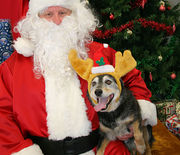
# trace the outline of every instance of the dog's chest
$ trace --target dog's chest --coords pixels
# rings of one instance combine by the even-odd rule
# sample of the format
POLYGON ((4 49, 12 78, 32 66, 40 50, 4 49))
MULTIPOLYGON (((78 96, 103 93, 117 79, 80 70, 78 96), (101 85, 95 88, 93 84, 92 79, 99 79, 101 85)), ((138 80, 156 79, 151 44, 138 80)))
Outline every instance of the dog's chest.
POLYGON ((128 129, 129 125, 129 123, 133 121, 133 117, 128 117, 124 119, 118 118, 112 122, 108 122, 110 123, 107 125, 103 123, 100 120, 100 128, 102 132, 104 132, 109 140, 114 140, 118 137, 122 136, 129 133, 128 129))

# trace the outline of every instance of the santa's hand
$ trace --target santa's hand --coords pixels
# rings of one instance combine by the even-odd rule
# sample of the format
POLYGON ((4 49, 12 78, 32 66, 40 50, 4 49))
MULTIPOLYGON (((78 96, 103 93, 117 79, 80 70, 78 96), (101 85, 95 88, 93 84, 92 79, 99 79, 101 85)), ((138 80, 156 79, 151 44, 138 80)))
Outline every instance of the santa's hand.
POLYGON ((155 126, 157 123, 157 113, 155 104, 151 103, 150 101, 144 100, 137 100, 141 109, 141 115, 143 120, 145 120, 144 123, 145 127, 147 125, 155 126))
POLYGON ((132 137, 133 137, 134 134, 133 129, 132 127, 129 128, 130 132, 129 133, 122 136, 117 136, 118 139, 122 141, 125 141, 132 137))

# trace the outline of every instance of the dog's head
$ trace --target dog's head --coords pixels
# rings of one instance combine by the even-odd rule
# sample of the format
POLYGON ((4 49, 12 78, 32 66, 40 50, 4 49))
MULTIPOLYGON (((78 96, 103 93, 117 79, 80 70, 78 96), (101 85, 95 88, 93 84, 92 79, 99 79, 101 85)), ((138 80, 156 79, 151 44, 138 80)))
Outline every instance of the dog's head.
POLYGON ((94 78, 91 82, 90 87, 89 96, 92 102, 92 104, 94 107, 95 111, 100 112, 98 111, 105 112, 109 112, 114 110, 118 107, 119 103, 120 94, 121 94, 115 78, 112 75, 106 74, 102 75, 101 75, 94 77, 94 78))

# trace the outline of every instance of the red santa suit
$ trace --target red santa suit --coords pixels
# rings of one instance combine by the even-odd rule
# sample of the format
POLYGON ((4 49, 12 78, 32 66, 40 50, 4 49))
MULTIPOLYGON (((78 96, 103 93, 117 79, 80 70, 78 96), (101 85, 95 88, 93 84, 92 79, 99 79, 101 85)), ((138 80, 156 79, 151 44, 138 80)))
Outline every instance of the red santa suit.
MULTIPOLYGON (((38 145, 34 144, 31 139, 27 138, 29 134, 34 136, 47 137, 51 139, 58 140, 63 139, 68 136, 74 137, 88 135, 93 130, 97 129, 99 125, 97 114, 92 107, 90 102, 87 97, 87 82, 79 77, 77 79, 77 84, 79 84, 79 89, 74 92, 75 96, 68 96, 68 91, 71 91, 72 87, 70 86, 65 90, 64 90, 68 97, 63 100, 61 104, 56 102, 57 97, 53 94, 58 94, 57 92, 53 92, 56 84, 51 77, 48 77, 37 79, 34 74, 33 69, 33 61, 32 57, 26 57, 16 52, 14 52, 11 57, 0 65, 0 151, 2 155, 10 154, 19 155, 41 155, 43 154, 38 145), (81 102, 81 105, 73 106, 73 103, 76 99, 81 102), (76 112, 71 113, 71 109, 76 112), (63 103, 67 100, 67 104, 63 103), (82 97, 77 98, 78 95, 82 97)), ((138 100, 142 102, 149 102, 144 104, 146 108, 145 113, 154 109, 153 104, 148 101, 150 101, 151 93, 147 88, 141 76, 141 71, 134 69, 122 78, 126 86, 130 89, 138 100)), ((110 143, 104 153, 108 155, 129 154, 129 153, 122 142, 117 140, 110 143)), ((88 54, 91 59, 95 51, 102 47, 104 45, 102 44, 94 42, 88 45, 89 50, 88 54)), ((107 57, 110 63, 114 65, 114 55, 115 51, 109 47, 104 49, 104 53, 107 57)), ((152 125, 156 125, 156 120, 148 122, 152 125)))

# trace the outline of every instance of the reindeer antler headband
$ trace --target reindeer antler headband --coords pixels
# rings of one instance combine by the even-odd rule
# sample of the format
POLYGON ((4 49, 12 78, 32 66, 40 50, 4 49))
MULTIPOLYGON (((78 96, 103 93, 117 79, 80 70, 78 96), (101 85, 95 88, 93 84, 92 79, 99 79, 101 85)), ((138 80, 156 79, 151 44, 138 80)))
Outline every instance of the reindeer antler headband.
POLYGON ((136 67, 136 63, 137 64, 135 60, 132 56, 130 51, 129 50, 125 50, 123 56, 121 52, 116 52, 115 57, 115 69, 108 72, 94 73, 92 73, 93 64, 94 64, 93 60, 89 58, 88 58, 85 60, 82 59, 78 57, 77 52, 76 50, 71 50, 69 54, 69 60, 73 68, 77 73, 80 77, 88 81, 88 90, 90 93, 90 86, 91 82, 96 76, 104 74, 108 74, 114 77, 116 81, 121 93, 121 87, 120 78, 136 67))

